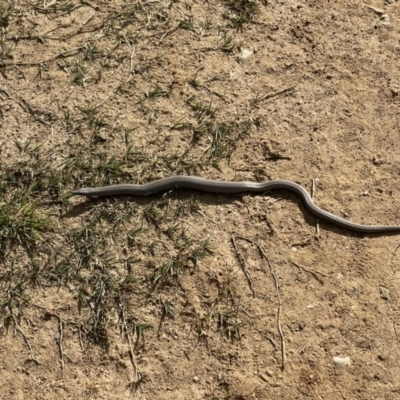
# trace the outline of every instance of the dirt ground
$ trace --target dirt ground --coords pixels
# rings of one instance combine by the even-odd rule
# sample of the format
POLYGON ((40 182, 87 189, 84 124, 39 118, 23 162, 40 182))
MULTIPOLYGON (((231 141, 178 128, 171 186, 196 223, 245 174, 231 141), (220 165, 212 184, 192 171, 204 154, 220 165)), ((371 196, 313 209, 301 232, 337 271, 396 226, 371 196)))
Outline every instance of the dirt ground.
POLYGON ((292 180, 308 188, 318 206, 346 219, 365 224, 400 224, 399 164, 400 104, 400 1, 363 2, 335 1, 145 1, 141 2, 1 0, 0 5, 0 399, 8 399, 302 399, 398 399, 400 366, 400 269, 399 234, 359 234, 314 218, 296 194, 280 191, 257 195, 217 195, 184 190, 143 198, 108 198, 89 200, 70 195, 73 188, 118 183, 143 183, 167 176, 189 174, 212 179, 243 181, 292 180), (350 363, 341 366, 334 357, 340 357, 350 363))

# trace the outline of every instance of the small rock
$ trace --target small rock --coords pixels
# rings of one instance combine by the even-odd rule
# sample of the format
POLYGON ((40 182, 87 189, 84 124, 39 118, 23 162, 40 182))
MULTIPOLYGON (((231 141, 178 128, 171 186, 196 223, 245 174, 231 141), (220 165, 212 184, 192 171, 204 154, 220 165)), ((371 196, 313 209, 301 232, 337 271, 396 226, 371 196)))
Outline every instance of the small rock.
POLYGON ((384 10, 371 6, 367 6, 367 8, 374 12, 376 15, 380 16, 384 14, 384 10))
POLYGON ((390 19, 389 15, 385 14, 383 14, 379 19, 379 23, 380 25, 384 25, 386 26, 390 25, 390 19))
POLYGON ((268 377, 273 377, 273 374, 271 370, 267 369, 265 371, 266 375, 270 376, 268 377))
POLYGON ((385 300, 390 300, 390 293, 389 289, 388 289, 384 287, 379 287, 379 289, 380 297, 385 300))
POLYGON ((333 357, 332 358, 333 362, 338 366, 343 367, 347 367, 351 365, 351 360, 348 356, 343 358, 341 357, 335 356, 333 357))
POLYGON ((199 383, 199 377, 195 376, 193 377, 193 381, 197 383, 198 381, 199 383))
POLYGON ((241 49, 241 52, 239 58, 242 60, 244 60, 248 58, 253 54, 253 50, 245 49, 241 49))

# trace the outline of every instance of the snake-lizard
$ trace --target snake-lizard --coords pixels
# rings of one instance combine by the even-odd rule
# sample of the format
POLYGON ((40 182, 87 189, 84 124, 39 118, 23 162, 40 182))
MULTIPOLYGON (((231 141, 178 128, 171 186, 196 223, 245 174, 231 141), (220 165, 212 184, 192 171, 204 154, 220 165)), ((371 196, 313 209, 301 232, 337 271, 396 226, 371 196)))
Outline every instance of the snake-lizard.
POLYGON ((342 218, 323 210, 315 205, 310 195, 305 188, 298 184, 290 181, 282 180, 275 180, 263 183, 249 182, 240 182, 209 180, 198 177, 181 175, 160 179, 143 185, 133 184, 124 184, 93 188, 83 188, 72 191, 73 195, 80 195, 89 197, 98 196, 130 195, 135 196, 145 196, 174 189, 182 188, 193 189, 206 192, 219 193, 268 192, 266 191, 282 189, 294 192, 300 196, 308 210, 317 217, 353 231, 368 233, 400 232, 400 226, 390 225, 364 225, 348 221, 342 218))

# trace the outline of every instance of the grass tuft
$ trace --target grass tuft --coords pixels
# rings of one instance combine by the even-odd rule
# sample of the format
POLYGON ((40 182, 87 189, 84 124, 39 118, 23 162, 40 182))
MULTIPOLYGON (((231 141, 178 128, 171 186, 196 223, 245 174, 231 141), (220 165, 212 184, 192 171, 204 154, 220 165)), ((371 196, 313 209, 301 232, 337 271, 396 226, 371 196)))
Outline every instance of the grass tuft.
POLYGON ((9 245, 16 244, 25 246, 29 248, 33 247, 37 241, 41 239, 41 233, 49 229, 50 223, 49 217, 38 210, 39 207, 37 202, 29 202, 26 197, 19 198, 15 196, 10 202, 0 205, 0 251, 4 252, 9 245))
POLYGON ((8 6, 3 5, 1 6, 0 7, 0 27, 7 27, 9 24, 9 20, 11 16, 14 9, 12 5, 6 5, 8 6))
POLYGON ((231 12, 224 16, 229 20, 233 27, 237 29, 242 31, 245 24, 249 23, 255 16, 258 11, 258 5, 256 1, 252 0, 225 0, 225 3, 231 12))

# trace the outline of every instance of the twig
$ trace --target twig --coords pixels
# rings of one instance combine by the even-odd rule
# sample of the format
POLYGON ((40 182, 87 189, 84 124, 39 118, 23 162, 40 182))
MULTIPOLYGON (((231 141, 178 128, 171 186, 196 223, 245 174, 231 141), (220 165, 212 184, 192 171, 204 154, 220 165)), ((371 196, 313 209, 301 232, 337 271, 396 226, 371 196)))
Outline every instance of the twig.
POLYGON ((277 318, 278 330, 281 340, 281 367, 283 371, 285 368, 286 361, 286 357, 285 344, 284 337, 281 325, 281 320, 280 322, 281 316, 282 304, 279 289, 279 285, 278 280, 275 273, 269 260, 266 256, 261 248, 262 247, 259 247, 261 252, 263 253, 266 259, 271 271, 271 273, 274 279, 275 283, 276 291, 278 299, 278 313, 277 318))
MULTIPOLYGON (((235 237, 232 236, 231 240, 235 249, 237 256, 238 257, 244 273, 247 279, 248 283, 253 295, 253 297, 256 297, 255 291, 253 287, 253 280, 248 270, 246 262, 244 258, 239 251, 236 244, 235 237)), ((236 237, 244 239, 243 238, 239 236, 236 237)))
POLYGON ((16 327, 23 337, 31 352, 33 351, 33 350, 27 337, 20 326, 19 325, 15 317, 16 316, 12 316, 14 323, 16 327))
POLYGON ((134 68, 133 67, 134 56, 136 51, 136 47, 134 46, 132 46, 132 49, 130 59, 130 69, 129 78, 133 77, 132 76, 132 73, 134 68))
POLYGON ((253 101, 254 104, 260 103, 262 101, 273 98, 285 93, 294 92, 295 90, 295 86, 292 86, 287 88, 271 93, 259 98, 257 94, 256 98, 253 101))
POLYGON ((311 197, 314 198, 315 190, 315 181, 316 180, 312 179, 311 193, 311 197))
POLYGON ((293 247, 304 247, 311 244, 312 239, 310 238, 304 240, 303 241, 294 243, 289 246, 293 247))
POLYGON ((398 336, 396 328, 396 322, 393 322, 392 325, 393 325, 393 329, 396 339, 398 339, 398 336))
POLYGON ((210 89, 204 85, 200 84, 198 84, 197 87, 203 88, 209 92, 210 93, 215 95, 221 99, 222 100, 226 100, 226 98, 222 95, 221 94, 210 89))
MULTIPOLYGON (((94 11, 90 17, 89 17, 87 21, 86 21, 78 28, 73 31, 68 33, 65 35, 57 37, 50 37, 50 39, 54 39, 63 40, 68 39, 74 36, 79 34, 80 33, 86 33, 84 32, 83 32, 83 28, 92 20, 95 14, 95 12, 94 11)), ((100 25, 96 24, 95 24, 96 28, 100 25)))
POLYGON ((55 339, 57 343, 59 349, 61 365, 61 368, 64 369, 64 357, 62 344, 63 336, 63 332, 64 322, 62 318, 58 315, 53 312, 46 309, 46 308, 36 304, 31 304, 34 306, 44 311, 46 316, 49 317, 56 317, 59 323, 59 335, 55 339))
POLYGON ((300 265, 297 263, 291 260, 290 260, 293 265, 297 267, 300 271, 303 270, 308 273, 309 273, 314 276, 315 279, 323 285, 324 285, 324 281, 318 276, 318 274, 326 278, 328 278, 328 276, 323 273, 305 267, 300 265))
POLYGON ((64 357, 62 344, 63 336, 63 323, 62 319, 58 315, 54 314, 51 315, 54 316, 58 319, 59 323, 59 335, 56 340, 57 343, 59 348, 61 365, 61 369, 64 369, 64 357))
POLYGON ((44 35, 46 35, 57 30, 61 28, 61 26, 56 26, 58 27, 53 28, 48 31, 47 31, 42 34, 36 35, 16 36, 6 37, 8 41, 9 40, 15 40, 13 41, 22 40, 39 40, 43 42, 45 41, 42 39, 50 39, 52 38, 44 35))
POLYGON ((162 299, 160 299, 161 302, 163 306, 162 311, 162 313, 157 331, 157 337, 159 338, 162 332, 163 328, 164 320, 168 313, 168 302, 166 302, 162 299))
POLYGON ((79 341, 80 347, 82 351, 85 351, 84 344, 83 346, 82 330, 80 325, 77 325, 79 336, 79 341))
POLYGON ((205 215, 205 214, 198 210, 195 210, 195 212, 202 216, 206 219, 208 220, 219 227, 221 226, 219 224, 209 217, 205 215))
POLYGON ((78 28, 73 31, 70 32, 65 35, 55 36, 49 36, 50 33, 62 28, 62 26, 57 26, 57 27, 38 35, 23 36, 7 37, 7 39, 12 40, 39 40, 43 43, 45 39, 50 40, 65 40, 70 38, 82 32, 84 26, 88 24, 92 19, 94 17, 95 13, 93 13, 86 22, 85 22, 78 28))
POLYGON ((46 317, 53 317, 53 316, 57 318, 59 322, 59 337, 57 340, 59 348, 62 368, 64 368, 64 357, 62 344, 64 323, 65 324, 70 324, 76 326, 78 330, 79 334, 80 342, 80 346, 83 352, 85 350, 83 345, 82 332, 82 328, 81 324, 74 321, 62 319, 60 316, 52 311, 50 311, 46 308, 42 306, 32 303, 31 304, 31 305, 44 311, 46 317))
POLYGON ((244 313, 249 317, 252 318, 256 318, 248 312, 244 307, 239 304, 240 303, 235 301, 234 303, 238 308, 238 310, 242 311, 244 313))
POLYGON ((36 114, 41 114, 49 119, 54 121, 54 114, 48 111, 43 109, 44 108, 41 109, 33 103, 27 100, 22 98, 18 99, 12 98, 14 97, 9 96, 9 98, 17 103, 24 111, 28 113, 36 120, 46 125, 51 126, 51 124, 36 114))
POLYGON ((140 375, 138 371, 138 368, 134 354, 133 347, 130 335, 128 329, 125 316, 124 307, 121 303, 120 307, 123 325, 124 330, 128 341, 129 347, 129 352, 131 361, 134 371, 134 381, 132 382, 135 386, 136 387, 139 385, 140 381, 140 375))
POLYGON ((392 253, 392 257, 391 262, 393 263, 394 258, 396 255, 396 254, 400 247, 400 243, 392 253))
POLYGON ((34 361, 37 365, 41 365, 41 362, 36 359, 33 355, 33 350, 27 337, 20 326, 19 325, 14 315, 12 315, 12 318, 16 328, 20 332, 29 348, 31 353, 30 357, 28 358, 30 361, 34 361))
POLYGON ((307 346, 311 343, 307 342, 298 347, 298 349, 294 352, 293 356, 294 356, 300 353, 300 351, 301 351, 307 346))
POLYGON ((281 325, 281 317, 282 303, 279 290, 279 283, 277 277, 267 256, 260 244, 248 238, 241 236, 236 236, 257 246, 259 250, 267 262, 274 280, 275 284, 276 291, 278 299, 278 307, 277 320, 278 330, 281 340, 281 369, 284 370, 285 368, 287 358, 286 355, 285 344, 284 337, 281 325))
POLYGON ((179 29, 181 25, 181 23, 178 23, 177 25, 164 33, 161 38, 159 42, 160 45, 161 43, 165 38, 167 36, 173 33, 179 29))
POLYGON ((39 61, 26 62, 20 61, 5 63, 0 63, 0 67, 17 66, 33 66, 38 65, 56 60, 56 59, 66 57, 72 56, 78 54, 83 48, 84 50, 84 46, 80 46, 66 51, 58 54, 47 59, 39 61))
MULTIPOLYGON (((50 7, 52 6, 58 1, 56 0, 52 1, 44 7, 40 7, 26 0, 23 0, 23 1, 31 6, 33 6, 35 10, 37 10, 41 12, 46 13, 51 11, 55 11, 61 9, 62 8, 58 8, 58 9, 56 7, 52 8, 50 7)), ((70 12, 80 7, 80 5, 75 5, 69 12, 70 12)), ((65 15, 67 12, 66 12, 60 15, 65 15)))
POLYGON ((268 336, 267 338, 270 342, 275 348, 278 348, 278 345, 277 344, 272 337, 268 336))

